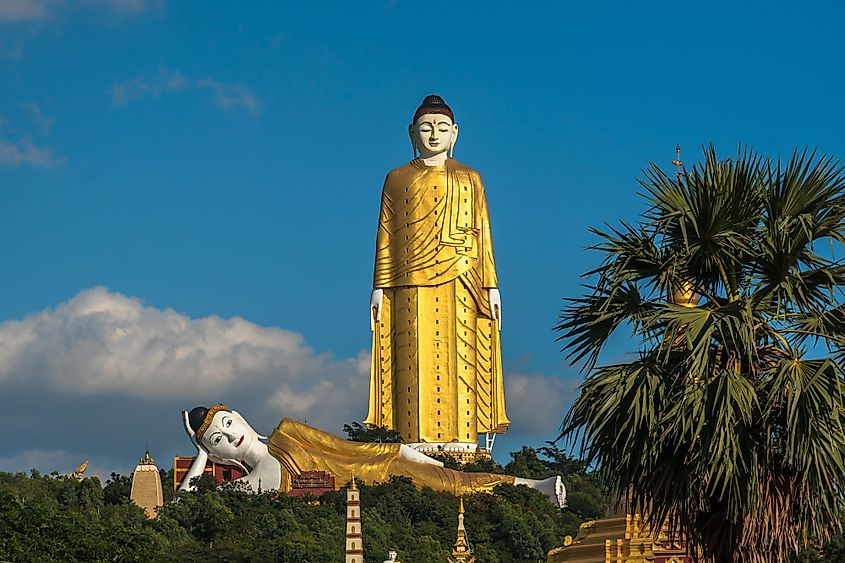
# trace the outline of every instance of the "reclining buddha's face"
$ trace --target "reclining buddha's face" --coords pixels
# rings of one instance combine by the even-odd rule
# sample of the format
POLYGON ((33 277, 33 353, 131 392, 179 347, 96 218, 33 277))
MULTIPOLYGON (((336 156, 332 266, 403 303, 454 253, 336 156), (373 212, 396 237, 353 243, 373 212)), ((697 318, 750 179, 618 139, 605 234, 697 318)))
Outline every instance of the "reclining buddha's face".
POLYGON ((221 458, 241 461, 254 443, 259 439, 258 435, 237 411, 222 410, 215 413, 208 428, 202 435, 202 443, 209 453, 221 458))

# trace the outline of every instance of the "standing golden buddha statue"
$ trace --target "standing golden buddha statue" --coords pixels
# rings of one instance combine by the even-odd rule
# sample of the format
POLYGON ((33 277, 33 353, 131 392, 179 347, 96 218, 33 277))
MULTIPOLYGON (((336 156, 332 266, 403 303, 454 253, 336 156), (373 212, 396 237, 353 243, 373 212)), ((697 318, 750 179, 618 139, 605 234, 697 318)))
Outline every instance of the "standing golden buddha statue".
POLYGON ((459 131, 452 111, 439 96, 429 95, 422 101, 409 128, 415 158, 411 162, 388 173, 383 187, 377 239, 373 291, 371 300, 373 339, 369 413, 365 423, 396 429, 405 441, 422 451, 453 451, 459 458, 470 459, 477 449, 479 434, 486 434, 485 450, 489 450, 494 435, 507 430, 499 338, 501 310, 485 190, 478 172, 450 158, 459 131))

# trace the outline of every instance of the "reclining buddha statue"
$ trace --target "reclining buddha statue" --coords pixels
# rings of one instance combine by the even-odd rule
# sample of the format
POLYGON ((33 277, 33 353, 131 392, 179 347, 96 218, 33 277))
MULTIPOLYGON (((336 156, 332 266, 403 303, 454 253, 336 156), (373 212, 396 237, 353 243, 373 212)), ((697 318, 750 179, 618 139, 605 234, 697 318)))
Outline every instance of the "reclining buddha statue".
POLYGON ((559 476, 544 480, 525 479, 493 473, 468 473, 445 468, 442 463, 425 455, 406 445, 397 443, 364 443, 348 441, 289 418, 282 419, 265 444, 263 439, 238 412, 219 404, 208 408, 200 406, 183 413, 185 428, 198 450, 198 454, 180 486, 180 490, 191 490, 193 478, 201 474, 208 460, 241 466, 247 473, 239 481, 255 492, 273 490, 290 491, 293 477, 309 471, 324 471, 334 476, 339 484, 349 482, 354 478, 368 485, 387 481, 392 475, 409 477, 418 488, 426 487, 460 496, 475 493, 489 493, 499 484, 525 485, 544 493, 556 507, 565 506, 565 489, 559 476))

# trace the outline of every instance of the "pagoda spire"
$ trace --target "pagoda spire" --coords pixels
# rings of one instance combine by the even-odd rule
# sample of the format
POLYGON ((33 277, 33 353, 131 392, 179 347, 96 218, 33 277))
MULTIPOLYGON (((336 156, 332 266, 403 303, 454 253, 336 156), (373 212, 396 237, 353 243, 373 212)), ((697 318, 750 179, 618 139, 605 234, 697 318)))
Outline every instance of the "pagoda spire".
POLYGON ((150 455, 148 450, 139 461, 132 475, 130 495, 130 500, 143 509, 148 518, 157 518, 157 509, 164 504, 164 500, 160 475, 154 459, 150 455))
POLYGON ((472 553, 466 537, 466 531, 464 525, 464 510, 463 499, 460 497, 457 533, 456 541, 453 548, 452 556, 448 559, 448 563, 475 563, 475 559, 472 553))
POLYGON ((363 563, 364 561, 362 540, 360 510, 360 493, 356 485, 354 474, 352 480, 347 492, 347 503, 345 563, 363 563))

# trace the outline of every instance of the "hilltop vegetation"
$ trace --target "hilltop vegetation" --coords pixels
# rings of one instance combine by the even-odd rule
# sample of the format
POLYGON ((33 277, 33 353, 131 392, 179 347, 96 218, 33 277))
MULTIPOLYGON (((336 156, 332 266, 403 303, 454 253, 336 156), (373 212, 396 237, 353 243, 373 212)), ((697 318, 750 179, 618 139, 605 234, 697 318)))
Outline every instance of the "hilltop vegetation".
MULTIPOLYGON (((0 473, 0 561, 277 561, 303 563, 343 560, 345 520, 345 491, 328 493, 317 501, 270 494, 252 495, 230 485, 217 490, 210 478, 201 478, 197 493, 180 493, 174 503, 170 497, 154 521, 147 520, 140 509, 129 501, 130 477, 113 474, 104 487, 97 478, 78 480, 56 475, 45 476, 33 471, 31 475, 0 473)), ((521 486, 499 486, 493 495, 475 495, 465 499, 467 533, 480 563, 538 561, 567 534, 575 535, 581 521, 602 515, 605 502, 591 472, 556 449, 543 448, 540 453, 528 447, 511 454, 512 461, 503 467, 489 462, 468 466, 468 470, 500 471, 522 477, 539 478, 562 472, 569 492, 570 507, 562 511, 554 508, 541 494, 521 486)), ((361 489, 365 561, 381 563, 390 547, 397 550, 402 561, 418 563, 445 562, 455 538, 457 502, 453 496, 428 490, 417 491, 407 478, 393 478, 390 482, 361 489)), ((162 472, 165 485, 173 481, 169 472, 162 472)))

